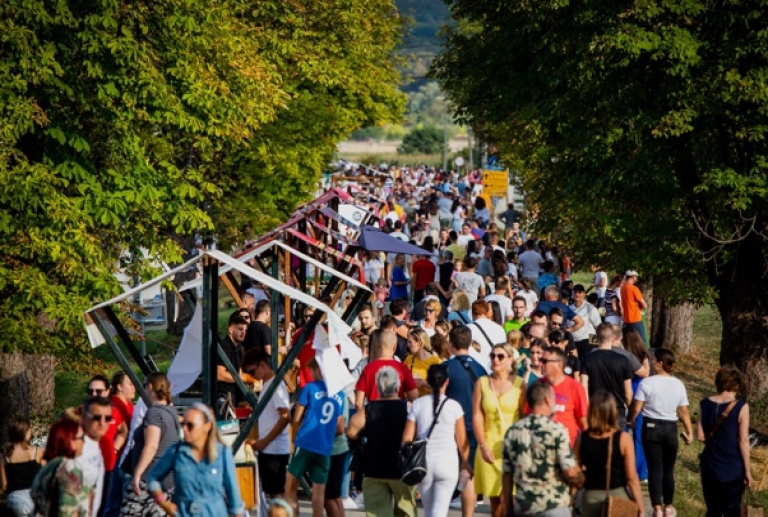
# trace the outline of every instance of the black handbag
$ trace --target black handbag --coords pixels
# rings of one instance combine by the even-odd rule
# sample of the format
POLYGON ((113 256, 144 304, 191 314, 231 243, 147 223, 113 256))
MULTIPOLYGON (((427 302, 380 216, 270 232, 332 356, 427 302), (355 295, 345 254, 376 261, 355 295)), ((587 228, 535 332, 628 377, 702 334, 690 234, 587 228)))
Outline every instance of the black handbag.
POLYGON ((399 452, 399 464, 401 472, 401 481, 407 485, 414 486, 421 482, 427 474, 426 449, 427 443, 432 432, 437 422, 440 413, 447 399, 446 397, 439 407, 428 432, 425 438, 408 443, 402 445, 399 452))

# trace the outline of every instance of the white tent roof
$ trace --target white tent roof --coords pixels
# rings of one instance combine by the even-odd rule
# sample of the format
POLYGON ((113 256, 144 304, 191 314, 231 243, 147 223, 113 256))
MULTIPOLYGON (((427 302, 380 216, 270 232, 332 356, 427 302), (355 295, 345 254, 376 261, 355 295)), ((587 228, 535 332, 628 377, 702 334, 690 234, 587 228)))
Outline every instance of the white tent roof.
MULTIPOLYGON (((88 337, 92 347, 95 348, 105 343, 104 337, 91 318, 98 317, 95 311, 131 298, 145 288, 156 285, 172 276, 193 266, 207 255, 225 265, 219 271, 234 269, 247 276, 298 301, 310 306, 326 314, 328 318, 342 328, 348 327, 334 311, 319 300, 295 288, 289 286, 245 264, 240 260, 246 260, 258 254, 257 249, 254 255, 247 254, 237 259, 217 250, 207 250, 183 264, 149 281, 123 293, 111 299, 96 305, 87 310, 84 316, 88 337)), ((281 246, 320 265, 332 274, 370 292, 366 286, 348 276, 342 274, 335 270, 297 252, 281 243, 274 241, 264 245, 268 247, 276 244, 281 246)))
MULTIPOLYGON (((356 287, 370 291, 368 287, 355 279, 339 272, 339 271, 324 264, 307 255, 302 253, 279 241, 271 241, 249 251, 235 260, 243 263, 254 257, 258 256, 274 246, 287 250, 292 254, 312 265, 339 278, 356 287)), ((190 289, 199 287, 202 283, 202 278, 196 278, 187 282, 180 287, 179 291, 185 291, 190 289)), ((226 264, 218 270, 222 274, 231 271, 232 267, 226 264)))

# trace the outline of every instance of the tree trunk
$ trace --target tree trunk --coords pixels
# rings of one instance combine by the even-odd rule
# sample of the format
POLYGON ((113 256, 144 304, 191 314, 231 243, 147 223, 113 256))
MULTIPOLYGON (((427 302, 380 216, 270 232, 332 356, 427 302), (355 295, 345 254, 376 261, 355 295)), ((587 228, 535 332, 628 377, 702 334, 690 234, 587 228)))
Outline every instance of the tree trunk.
POLYGON ((0 443, 6 443, 8 423, 14 418, 27 418, 50 415, 54 409, 55 357, 46 355, 8 354, 0 353, 0 443))
POLYGON ((690 302, 685 302, 673 305, 667 303, 665 298, 657 296, 654 301, 653 312, 653 319, 654 323, 651 333, 651 342, 653 347, 661 347, 668 348, 678 353, 688 353, 691 349, 693 334, 693 319, 694 305, 690 302))
MULTIPOLYGON (((768 330, 768 240, 754 232, 732 246, 731 259, 727 264, 708 264, 710 278, 717 282, 718 296, 715 301, 722 320, 722 335, 720 357, 721 365, 733 365, 743 372, 747 386, 747 395, 750 401, 768 399, 768 330)), ((768 224, 763 223, 756 226, 764 230, 768 229, 768 224)))

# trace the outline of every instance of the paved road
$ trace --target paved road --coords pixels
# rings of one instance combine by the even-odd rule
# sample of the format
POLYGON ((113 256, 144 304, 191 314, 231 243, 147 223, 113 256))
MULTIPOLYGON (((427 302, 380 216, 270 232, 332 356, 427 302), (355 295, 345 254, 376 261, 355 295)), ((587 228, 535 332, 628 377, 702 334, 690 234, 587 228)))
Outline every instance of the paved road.
MULTIPOLYGON (((300 501, 300 514, 307 517, 311 516, 311 505, 309 501, 300 501)), ((490 507, 486 504, 479 504, 476 510, 476 515, 490 515, 490 507)), ((361 510, 346 510, 346 515, 357 517, 361 517, 365 515, 365 512, 361 510)), ((447 516, 452 517, 461 517, 461 511, 457 509, 451 509, 447 516)), ((424 515, 423 509, 419 506, 419 515, 422 516, 424 515)))

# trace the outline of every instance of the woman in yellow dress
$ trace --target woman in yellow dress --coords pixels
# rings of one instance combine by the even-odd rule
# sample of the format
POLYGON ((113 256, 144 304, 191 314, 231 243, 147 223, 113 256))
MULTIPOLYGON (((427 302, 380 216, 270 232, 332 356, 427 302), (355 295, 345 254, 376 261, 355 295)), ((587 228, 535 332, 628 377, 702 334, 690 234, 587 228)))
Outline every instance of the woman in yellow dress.
POLYGON ((475 384, 473 395, 473 409, 472 420, 473 428, 478 444, 478 453, 475 458, 475 489, 478 494, 482 494, 490 499, 492 517, 501 517, 501 507, 500 503, 502 472, 502 444, 504 435, 508 428, 521 418, 523 409, 524 385, 521 377, 514 374, 514 349, 508 344, 496 344, 491 350, 491 374, 480 378, 475 384))
POLYGON ((428 370, 431 365, 441 363, 441 359, 433 353, 431 346, 431 341, 427 333, 422 328, 413 328, 408 335, 408 345, 409 355, 406 356, 404 363, 411 371, 418 388, 419 396, 427 395, 432 392, 427 382, 427 374, 428 370))

